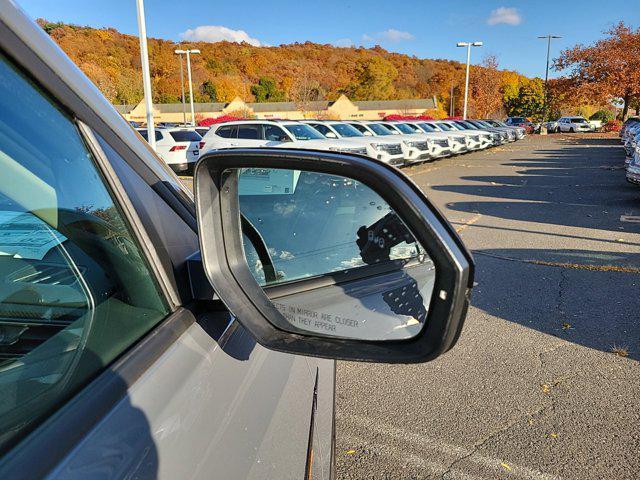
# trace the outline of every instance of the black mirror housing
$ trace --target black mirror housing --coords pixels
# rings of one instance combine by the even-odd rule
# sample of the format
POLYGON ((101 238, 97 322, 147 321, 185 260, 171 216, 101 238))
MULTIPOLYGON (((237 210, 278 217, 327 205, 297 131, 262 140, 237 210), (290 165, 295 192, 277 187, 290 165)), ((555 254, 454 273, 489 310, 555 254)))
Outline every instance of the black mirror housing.
MULTIPOLYGON (((207 277, 219 297, 242 325, 265 347, 283 352, 337 359, 391 363, 416 363, 434 359, 452 347, 460 335, 469 301, 474 272, 473 259, 452 227, 415 184, 397 169, 367 157, 312 151, 261 148, 218 151, 204 155, 196 166, 194 177, 195 197, 203 267, 207 277), (243 231, 247 220, 242 217, 239 204, 238 175, 229 174, 230 171, 243 172, 247 169, 286 169, 298 172, 309 172, 350 179, 369 188, 385 201, 428 254, 436 269, 424 325, 406 338, 384 337, 352 338, 348 335, 327 336, 317 332, 307 331, 288 321, 279 305, 288 295, 312 292, 330 286, 344 290, 353 282, 340 272, 292 280, 283 284, 260 285, 248 267, 243 246, 243 231)), ((367 265, 367 282, 373 283, 392 274, 380 265, 367 265)), ((366 243, 366 232, 359 231, 360 241, 366 243)), ((361 255, 365 261, 371 263, 366 255, 361 255)), ((384 228, 385 232, 399 228, 384 228)), ((399 261, 390 262, 397 267, 399 261)))

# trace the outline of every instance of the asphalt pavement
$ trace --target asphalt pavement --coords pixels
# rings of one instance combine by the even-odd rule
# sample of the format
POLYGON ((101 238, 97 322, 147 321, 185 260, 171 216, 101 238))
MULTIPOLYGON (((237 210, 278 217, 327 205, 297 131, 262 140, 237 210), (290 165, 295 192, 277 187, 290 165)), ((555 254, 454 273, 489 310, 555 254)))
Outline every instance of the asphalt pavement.
POLYGON ((462 336, 454 349, 432 363, 408 366, 339 362, 337 384, 337 470, 339 479, 493 479, 497 478, 550 479, 639 479, 640 473, 640 189, 624 182, 624 154, 617 137, 592 134, 531 136, 515 144, 422 165, 405 170, 455 225, 477 260, 476 286, 462 336))

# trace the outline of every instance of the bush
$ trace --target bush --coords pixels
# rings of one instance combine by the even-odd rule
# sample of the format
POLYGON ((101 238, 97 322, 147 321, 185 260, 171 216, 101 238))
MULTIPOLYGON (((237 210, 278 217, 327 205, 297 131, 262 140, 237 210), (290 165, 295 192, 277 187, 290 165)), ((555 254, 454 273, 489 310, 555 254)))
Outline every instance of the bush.
POLYGON ((600 121, 604 124, 606 124, 615 119, 615 114, 608 110, 603 110, 605 109, 595 112, 589 119, 589 120, 600 121))
POLYGON ((622 126, 622 122, 619 120, 614 119, 609 121, 604 125, 603 130, 605 132, 618 132, 621 130, 622 126))

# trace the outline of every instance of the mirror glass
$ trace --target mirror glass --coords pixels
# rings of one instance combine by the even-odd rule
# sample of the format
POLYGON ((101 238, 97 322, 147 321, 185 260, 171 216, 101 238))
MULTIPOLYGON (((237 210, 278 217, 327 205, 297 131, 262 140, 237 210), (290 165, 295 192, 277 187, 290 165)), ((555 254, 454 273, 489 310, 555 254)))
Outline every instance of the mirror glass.
POLYGON ((436 269, 427 251, 418 243, 401 218, 375 191, 362 183, 342 176, 308 171, 277 169, 246 168, 225 171, 227 178, 237 179, 239 204, 243 227, 245 256, 248 268, 289 324, 310 334, 368 340, 394 340, 411 338, 419 333, 424 326, 434 286, 436 269), (289 288, 273 288, 285 285, 289 288))

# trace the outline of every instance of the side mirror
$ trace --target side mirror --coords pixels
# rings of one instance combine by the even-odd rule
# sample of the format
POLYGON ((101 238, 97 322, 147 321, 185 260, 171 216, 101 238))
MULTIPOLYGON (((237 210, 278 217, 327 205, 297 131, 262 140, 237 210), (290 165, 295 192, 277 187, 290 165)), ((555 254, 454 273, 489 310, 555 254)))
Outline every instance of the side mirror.
POLYGON ((326 137, 328 138, 337 139, 338 137, 335 133, 331 131, 327 131, 325 134, 326 137))
POLYGON ((366 136, 373 136, 373 134, 371 132, 367 131, 363 132, 363 135, 366 136))
POLYGON ((284 143, 291 142, 292 142, 291 138, 285 135, 283 135, 277 140, 284 143))
POLYGON ((195 196, 203 269, 215 292, 237 319, 263 346, 284 352, 339 359, 396 363, 423 362, 439 356, 455 344, 462 328, 473 283, 473 261, 456 232, 416 185, 397 169, 364 157, 320 152, 276 149, 246 149, 222 151, 204 155, 195 168, 195 196), (251 238, 243 234, 251 225, 251 238))

